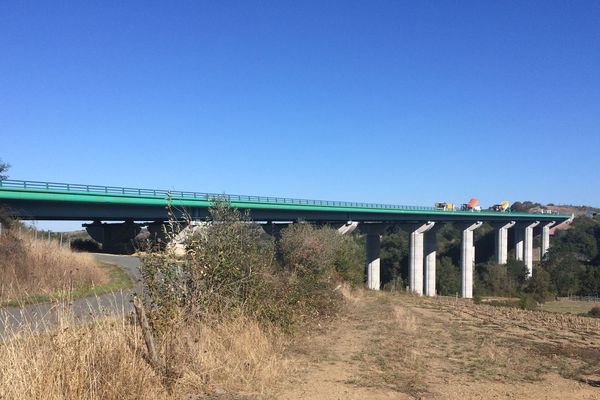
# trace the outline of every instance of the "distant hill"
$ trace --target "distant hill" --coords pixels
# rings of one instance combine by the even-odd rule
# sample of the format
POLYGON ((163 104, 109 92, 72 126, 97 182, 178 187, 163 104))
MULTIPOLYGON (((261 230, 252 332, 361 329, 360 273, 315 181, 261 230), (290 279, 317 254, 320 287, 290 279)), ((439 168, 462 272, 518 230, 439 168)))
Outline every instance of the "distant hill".
POLYGON ((576 216, 585 215, 591 213, 600 213, 600 208, 590 206, 562 205, 558 205, 551 203, 544 205, 536 202, 526 201, 522 202, 518 201, 511 206, 511 210, 518 212, 533 212, 531 213, 539 212, 543 210, 547 210, 562 214, 573 214, 576 216))

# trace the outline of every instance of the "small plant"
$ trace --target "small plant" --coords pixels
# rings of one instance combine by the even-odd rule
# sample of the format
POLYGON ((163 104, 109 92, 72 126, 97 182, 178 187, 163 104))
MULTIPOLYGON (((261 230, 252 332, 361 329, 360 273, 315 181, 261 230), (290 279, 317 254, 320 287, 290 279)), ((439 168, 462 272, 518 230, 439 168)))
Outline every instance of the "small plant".
POLYGON ((86 252, 99 252, 100 248, 99 244, 95 241, 91 239, 86 239, 78 238, 71 241, 70 246, 73 251, 86 252))
POLYGON ((529 294, 525 294, 520 297, 519 302, 519 308, 520 308, 524 310, 535 310, 538 308, 538 304, 535 299, 534 296, 529 294))
POLYGON ((600 307, 596 306, 595 306, 587 313, 587 317, 588 316, 596 318, 600 318, 600 307))

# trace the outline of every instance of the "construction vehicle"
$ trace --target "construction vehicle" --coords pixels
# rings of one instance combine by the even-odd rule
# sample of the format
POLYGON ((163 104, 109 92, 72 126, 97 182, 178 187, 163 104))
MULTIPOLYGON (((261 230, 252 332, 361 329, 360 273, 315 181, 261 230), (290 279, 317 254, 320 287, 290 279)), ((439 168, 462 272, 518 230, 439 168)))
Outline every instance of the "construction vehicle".
POLYGON ((465 204, 462 204, 461 209, 461 211, 481 211, 481 208, 478 204, 477 206, 478 200, 477 198, 471 198, 469 202, 465 204))
POLYGON ((503 201, 498 204, 496 204, 491 207, 490 206, 490 210, 498 212, 510 212, 509 202, 507 201, 503 201))
POLYGON ((438 202, 434 204, 434 208, 437 210, 450 211, 454 211, 454 205, 453 203, 445 202, 438 202))

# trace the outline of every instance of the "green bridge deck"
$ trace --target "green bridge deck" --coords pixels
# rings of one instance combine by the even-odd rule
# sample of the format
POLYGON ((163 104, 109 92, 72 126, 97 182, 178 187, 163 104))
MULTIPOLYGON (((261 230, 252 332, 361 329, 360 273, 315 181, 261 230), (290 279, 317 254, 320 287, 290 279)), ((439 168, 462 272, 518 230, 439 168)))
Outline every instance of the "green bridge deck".
MULTIPOLYGON (((259 215, 264 218, 271 210, 275 216, 287 217, 298 213, 299 217, 314 216, 308 219, 319 219, 316 214, 324 214, 328 216, 335 214, 344 214, 355 220, 368 219, 385 219, 384 215, 412 217, 416 219, 467 220, 553 220, 559 221, 569 219, 571 215, 531 213, 503 212, 489 210, 475 211, 450 211, 436 209, 432 207, 337 201, 297 199, 278 197, 232 195, 196 192, 162 190, 32 181, 14 180, 1 180, 0 185, 0 202, 14 210, 17 217, 36 219, 49 219, 48 208, 56 208, 61 203, 68 205, 62 212, 68 214, 68 208, 90 205, 100 206, 106 209, 122 206, 129 210, 133 207, 152 208, 160 207, 163 211, 168 200, 174 207, 192 208, 208 208, 215 199, 227 200, 235 208, 254 210, 263 210, 259 215), (46 209, 36 218, 35 208, 46 209)), ((74 211, 71 215, 53 215, 58 219, 70 219, 84 217, 106 217, 106 215, 83 215, 74 211)), ((119 219, 124 216, 122 207, 115 217, 119 219)), ((148 219, 156 216, 148 214, 148 219)), ((331 216, 324 219, 330 220, 331 216)))

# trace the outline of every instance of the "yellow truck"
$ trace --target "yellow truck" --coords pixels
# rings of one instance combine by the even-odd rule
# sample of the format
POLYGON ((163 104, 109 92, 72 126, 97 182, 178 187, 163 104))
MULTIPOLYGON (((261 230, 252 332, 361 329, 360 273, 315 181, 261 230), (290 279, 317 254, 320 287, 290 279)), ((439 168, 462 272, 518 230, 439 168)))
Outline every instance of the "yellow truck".
POLYGON ((445 202, 437 202, 434 204, 434 208, 437 210, 450 211, 454 211, 454 205, 453 203, 445 202))
POLYGON ((496 204, 491 207, 490 206, 490 210, 500 212, 510 212, 509 202, 507 201, 503 201, 498 204, 496 204))

